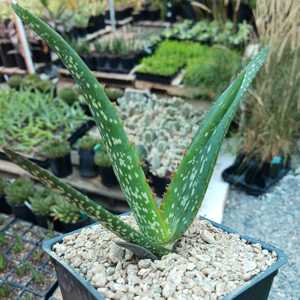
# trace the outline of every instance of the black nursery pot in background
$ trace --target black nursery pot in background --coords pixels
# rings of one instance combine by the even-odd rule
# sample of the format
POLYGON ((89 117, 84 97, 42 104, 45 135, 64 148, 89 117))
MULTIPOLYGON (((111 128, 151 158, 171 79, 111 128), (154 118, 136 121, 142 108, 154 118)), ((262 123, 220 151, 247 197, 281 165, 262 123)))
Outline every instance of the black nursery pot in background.
POLYGON ((118 185, 118 181, 112 167, 98 167, 100 175, 101 175, 102 182, 105 186, 109 187, 116 186, 118 185))
POLYGON ((290 158, 285 158, 282 156, 276 156, 269 162, 262 162, 261 160, 254 158, 250 158, 245 154, 243 153, 238 155, 233 165, 223 171, 222 176, 225 181, 243 190, 247 193, 251 195, 258 196, 266 192, 289 172, 291 168, 290 163, 290 158))
POLYGON ((52 159, 50 159, 50 164, 51 170, 55 176, 59 177, 60 178, 64 178, 72 174, 73 169, 72 167, 71 158, 71 154, 69 153, 63 157, 56 158, 52 159))
POLYGON ((87 226, 93 223, 93 221, 89 218, 87 216, 83 216, 78 222, 74 223, 66 223, 56 220, 53 222, 54 226, 54 230, 58 232, 65 233, 69 233, 71 232, 87 226))
POLYGON ((81 177, 91 178, 92 177, 96 177, 98 173, 97 167, 94 162, 94 158, 95 152, 93 149, 79 149, 79 172, 81 177))
POLYGON ((34 223, 35 219, 35 217, 31 210, 24 204, 25 205, 11 206, 11 208, 13 213, 16 217, 26 221, 29 222, 34 223))
POLYGON ((170 178, 166 177, 159 177, 150 173, 149 173, 151 185, 153 190, 158 197, 162 198, 164 194, 166 191, 167 187, 171 181, 170 178))
POLYGON ((11 214, 12 212, 11 206, 8 204, 6 200, 4 195, 0 195, 0 213, 11 214))
MULTIPOLYGON (((105 300, 104 296, 98 292, 95 288, 70 266, 68 265, 52 251, 53 247, 56 243, 61 243, 67 235, 61 236, 48 241, 43 242, 43 250, 50 256, 55 268, 60 288, 64 299, 67 300, 105 300)), ((260 244, 262 248, 271 252, 274 251, 277 255, 278 260, 264 271, 254 277, 244 285, 219 300, 267 300, 275 276, 277 275, 279 268, 286 264, 287 258, 283 251, 273 246, 246 236, 241 236, 241 238, 246 240, 250 244, 260 244)), ((216 227, 229 233, 237 233, 229 228, 219 224, 212 222, 211 223, 216 227)))

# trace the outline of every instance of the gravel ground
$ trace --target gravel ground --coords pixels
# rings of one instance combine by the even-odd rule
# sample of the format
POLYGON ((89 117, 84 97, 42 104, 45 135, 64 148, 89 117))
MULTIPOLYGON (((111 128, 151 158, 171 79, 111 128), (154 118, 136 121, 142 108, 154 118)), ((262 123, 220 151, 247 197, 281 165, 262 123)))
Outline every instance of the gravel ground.
POLYGON ((269 300, 300 300, 300 192, 300 172, 293 172, 288 175, 275 187, 267 194, 260 197, 249 196, 239 190, 231 189, 225 210, 223 223, 239 231, 240 233, 249 235, 264 241, 271 243, 285 251, 289 260, 288 264, 281 269, 279 274, 274 281, 269 300))

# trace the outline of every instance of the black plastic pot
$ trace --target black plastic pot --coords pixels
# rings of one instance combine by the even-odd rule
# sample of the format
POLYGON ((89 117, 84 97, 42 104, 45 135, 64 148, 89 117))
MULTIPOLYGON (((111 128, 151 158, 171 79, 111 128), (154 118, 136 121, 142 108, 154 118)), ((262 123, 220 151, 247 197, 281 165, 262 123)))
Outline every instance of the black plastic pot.
POLYGON ((168 85, 171 84, 171 83, 175 76, 175 74, 172 76, 167 76, 152 74, 143 73, 139 72, 136 72, 135 75, 136 75, 136 79, 142 81, 146 81, 160 84, 164 84, 168 85))
POLYGON ((167 177, 159 177, 150 173, 149 173, 151 184, 153 190, 158 197, 162 198, 162 197, 166 191, 167 187, 170 183, 170 179, 167 177))
POLYGON ((69 233, 79 229, 87 226, 93 223, 91 219, 85 216, 80 220, 77 222, 72 224, 68 223, 66 223, 56 220, 53 222, 54 226, 54 230, 58 232, 65 233, 69 233))
POLYGON ((92 33, 99 30, 103 29, 105 27, 104 16, 105 15, 100 15, 96 16, 91 16, 89 20, 88 27, 87 29, 88 33, 92 33))
POLYGON ((37 63, 50 63, 51 61, 51 55, 50 51, 45 52, 41 49, 35 48, 36 49, 32 49, 32 57, 34 62, 37 63))
POLYGON ((140 57, 140 54, 133 54, 131 55, 126 57, 122 57, 120 62, 121 66, 122 72, 127 73, 128 73, 134 68, 138 61, 140 57))
POLYGON ((97 167, 94 162, 94 158, 95 152, 93 149, 79 149, 79 172, 81 177, 91 178, 92 177, 96 177, 98 173, 97 167))
POLYGON ((31 210, 24 204, 25 205, 13 206, 13 205, 11 206, 12 212, 16 217, 26 221, 29 222, 34 223, 35 217, 31 210))
POLYGON ((94 57, 95 57, 96 69, 97 71, 101 71, 105 70, 106 66, 108 62, 108 60, 107 56, 106 56, 95 54, 94 57))
POLYGON ((159 9, 152 9, 147 11, 146 19, 152 21, 157 21, 161 19, 161 13, 159 9))
POLYGON ((36 215, 35 214, 35 218, 36 224, 42 227, 47 229, 48 228, 48 224, 52 221, 51 220, 48 216, 36 215))
POLYGON ((101 176, 101 180, 104 186, 110 187, 118 185, 118 181, 112 167, 98 167, 99 172, 101 176))
POLYGON ((90 54, 83 54, 85 55, 81 55, 83 59, 87 65, 91 70, 96 70, 96 61, 94 56, 90 54))
POLYGON ((69 153, 63 157, 56 158, 52 159, 50 159, 50 168, 54 175, 60 178, 64 178, 72 174, 73 169, 72 167, 71 158, 71 154, 69 153))
POLYGON ((258 196, 266 192, 289 172, 291 168, 289 158, 285 159, 284 157, 280 156, 274 157, 271 162, 263 162, 255 158, 249 158, 243 153, 238 155, 233 165, 223 171, 222 176, 225 181, 243 190, 247 193, 251 195, 258 196))
MULTIPOLYGON (((59 284, 64 300, 105 300, 105 298, 88 282, 79 274, 76 272, 52 251, 53 245, 61 242, 66 235, 43 242, 43 249, 51 258, 56 270, 59 284)), ((264 271, 258 274, 243 286, 235 290, 231 293, 221 299, 222 300, 267 300, 274 277, 277 275, 279 268, 286 264, 287 258, 283 251, 273 246, 247 236, 241 236, 241 238, 246 240, 251 244, 260 244, 263 249, 276 252, 278 258, 276 262, 264 271)), ((219 224, 212 222, 211 223, 215 226, 229 233, 236 233, 234 230, 219 224)))
POLYGON ((4 195, 0 195, 0 213, 11 214, 12 212, 11 206, 8 204, 6 200, 4 195))
POLYGON ((107 71, 111 71, 113 72, 119 69, 121 60, 119 56, 110 55, 106 58, 108 59, 109 66, 107 70, 107 71))
POLYGON ((16 51, 14 51, 15 59, 17 65, 20 69, 25 70, 27 69, 25 61, 22 55, 16 51))
POLYGON ((15 56, 15 51, 13 50, 11 50, 5 53, 3 59, 2 57, 4 65, 4 66, 8 68, 12 68, 17 67, 16 57, 15 56))
MULTIPOLYGON (((115 12, 115 17, 117 21, 121 21, 125 19, 130 17, 133 11, 133 7, 126 7, 122 9, 116 9, 115 12)), ((110 18, 110 12, 108 11, 106 11, 105 15, 105 19, 109 20, 110 18)))

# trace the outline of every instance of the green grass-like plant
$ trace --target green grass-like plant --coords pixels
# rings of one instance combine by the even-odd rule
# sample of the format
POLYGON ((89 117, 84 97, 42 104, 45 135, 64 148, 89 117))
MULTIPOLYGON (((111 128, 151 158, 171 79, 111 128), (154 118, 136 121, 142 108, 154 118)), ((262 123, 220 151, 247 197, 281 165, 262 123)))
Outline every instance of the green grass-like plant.
POLYGON ((119 217, 114 215, 98 204, 92 201, 45 170, 40 168, 20 155, 6 148, 6 153, 11 159, 49 187, 54 189, 64 195, 65 199, 93 218, 97 220, 105 227, 127 242, 137 245, 146 249, 159 257, 171 252, 176 241, 185 233, 196 217, 210 180, 222 142, 241 100, 266 58, 267 50, 262 50, 236 78, 222 94, 214 104, 204 120, 202 126, 196 134, 168 188, 161 205, 159 206, 146 180, 135 146, 129 142, 122 123, 114 106, 107 97, 103 88, 75 51, 56 33, 45 23, 18 5, 12 5, 18 16, 49 44, 65 64, 81 88, 84 96, 92 111, 109 156, 123 192, 132 210, 138 229, 133 228, 119 217))

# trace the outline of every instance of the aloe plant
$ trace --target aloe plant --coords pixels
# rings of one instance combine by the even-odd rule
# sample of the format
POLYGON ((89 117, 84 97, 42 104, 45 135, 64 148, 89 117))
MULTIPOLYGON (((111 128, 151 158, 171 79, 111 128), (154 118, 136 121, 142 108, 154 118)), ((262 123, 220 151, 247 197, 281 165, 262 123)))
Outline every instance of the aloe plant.
POLYGON ((6 148, 5 151, 10 158, 46 185, 62 194, 66 199, 92 218, 97 219, 105 227, 127 242, 144 248, 156 256, 160 257, 172 251, 174 243, 179 239, 192 223, 197 214, 205 193, 225 134, 232 120, 242 98, 256 74, 263 64, 267 55, 267 50, 263 49, 237 77, 215 103, 207 115, 188 150, 171 182, 165 195, 161 206, 158 205, 144 175, 135 146, 129 142, 121 121, 114 106, 107 97, 103 88, 74 50, 55 32, 45 23, 18 5, 12 5, 18 16, 50 45, 65 64, 81 88, 83 94, 92 111, 121 187, 133 212, 138 228, 136 229, 126 223, 120 218, 112 214, 105 209, 46 171, 40 168, 20 155, 6 148))

